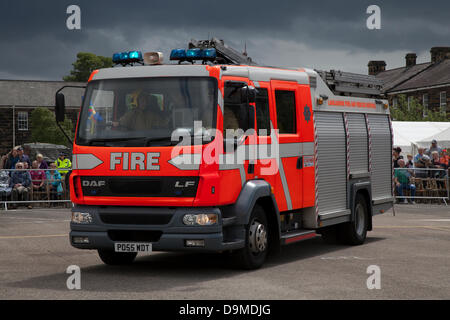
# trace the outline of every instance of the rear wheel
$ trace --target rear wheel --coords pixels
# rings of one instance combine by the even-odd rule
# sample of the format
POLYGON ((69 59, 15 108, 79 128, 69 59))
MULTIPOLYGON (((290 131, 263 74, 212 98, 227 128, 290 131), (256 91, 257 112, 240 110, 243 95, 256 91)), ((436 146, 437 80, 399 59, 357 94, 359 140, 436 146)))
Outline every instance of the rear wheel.
POLYGON ((105 264, 110 265, 123 265, 130 264, 133 262, 137 255, 137 253, 128 253, 116 252, 109 250, 98 250, 98 253, 100 258, 105 264))
POLYGON ((354 220, 343 224, 338 226, 338 239, 342 242, 346 244, 354 245, 358 245, 363 244, 366 238, 369 218, 367 204, 365 198, 361 194, 357 194, 355 201, 354 212, 354 220))
POLYGON ((235 252, 234 253, 234 261, 237 266, 246 269, 256 269, 262 266, 266 259, 268 251, 268 227, 267 218, 265 212, 261 206, 256 205, 253 210, 251 215, 249 224, 246 227, 246 232, 245 247, 235 252))

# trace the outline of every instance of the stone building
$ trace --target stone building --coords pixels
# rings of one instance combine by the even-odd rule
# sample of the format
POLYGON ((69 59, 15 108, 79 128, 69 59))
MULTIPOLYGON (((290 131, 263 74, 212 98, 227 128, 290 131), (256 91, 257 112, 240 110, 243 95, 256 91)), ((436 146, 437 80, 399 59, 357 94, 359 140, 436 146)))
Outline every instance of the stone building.
POLYGON ((398 95, 403 94, 407 97, 409 103, 413 97, 425 107, 424 113, 428 110, 438 111, 445 113, 450 122, 450 47, 434 47, 430 49, 431 57, 430 62, 418 64, 416 62, 417 55, 413 53, 406 54, 404 67, 387 70, 385 61, 369 61, 368 66, 369 75, 373 75, 383 83, 383 92, 388 99, 391 106, 396 107, 398 100, 398 95))
MULTIPOLYGON (((7 153, 14 146, 36 141, 31 141, 31 112, 36 108, 48 108, 54 112, 55 98, 55 94, 58 89, 65 85, 84 86, 84 83, 73 82, 53 81, 5 80, 0 80, 0 155, 7 153)), ((81 103, 84 89, 71 88, 64 89, 66 105, 66 114, 72 120, 74 131, 81 103)))

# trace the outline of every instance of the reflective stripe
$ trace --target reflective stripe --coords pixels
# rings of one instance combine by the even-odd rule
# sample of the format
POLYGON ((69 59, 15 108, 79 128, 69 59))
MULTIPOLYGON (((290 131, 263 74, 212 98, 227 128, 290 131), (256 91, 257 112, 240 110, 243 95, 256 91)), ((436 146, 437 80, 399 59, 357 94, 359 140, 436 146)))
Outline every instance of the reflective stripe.
POLYGON ((200 165, 201 161, 201 155, 199 154, 183 154, 175 157, 167 162, 171 164, 180 170, 199 170, 200 165))
POLYGON ((243 164, 241 164, 240 166, 239 164, 239 168, 241 179, 241 186, 243 186, 245 184, 246 180, 246 176, 245 169, 243 164))
POLYGON ((282 162, 280 158, 279 165, 279 171, 282 184, 286 200, 288 210, 292 210, 292 204, 290 196, 290 193, 284 170, 284 167, 282 162))
MULTIPOLYGON (((304 155, 314 155, 314 142, 304 142, 302 143, 291 143, 277 144, 279 147, 279 152, 278 156, 273 155, 268 152, 259 152, 266 148, 270 148, 275 145, 270 144, 248 145, 240 145, 233 154, 244 154, 243 160, 262 160, 278 158, 298 157, 304 155), (255 154, 252 159, 250 155, 250 151, 257 151, 252 153, 255 154)), ((221 155, 220 163, 227 164, 227 159, 225 155, 221 155)), ((232 159, 236 159, 236 157, 230 157, 232 159)), ((233 164, 233 162, 229 164, 233 164)))
MULTIPOLYGON (((292 210, 292 200, 291 202, 289 187, 286 178, 282 161, 282 158, 277 158, 277 163, 279 168, 279 172, 286 201, 287 206, 288 210, 292 210)), ((300 151, 300 147, 295 145, 298 145, 294 143, 295 144, 286 144, 287 146, 286 147, 282 147, 283 144, 279 144, 280 156, 281 157, 282 157, 282 151, 284 155, 285 154, 290 154, 296 150, 300 151)), ((272 121, 270 121, 271 131, 271 137, 272 141, 274 141, 278 142, 278 138, 276 137, 275 132, 272 121)))
POLYGON ((99 159, 95 156, 92 154, 74 154, 73 157, 73 169, 84 170, 88 170, 96 168, 99 165, 103 163, 103 161, 99 159))
POLYGON ((219 88, 218 90, 218 104, 221 110, 222 115, 224 118, 224 100, 222 91, 219 88))

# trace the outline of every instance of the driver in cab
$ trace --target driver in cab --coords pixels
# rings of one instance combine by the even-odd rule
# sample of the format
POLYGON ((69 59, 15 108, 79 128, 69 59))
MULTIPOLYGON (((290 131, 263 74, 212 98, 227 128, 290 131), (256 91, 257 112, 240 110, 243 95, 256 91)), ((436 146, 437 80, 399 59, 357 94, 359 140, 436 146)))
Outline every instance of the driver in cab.
POLYGON ((155 96, 145 93, 140 90, 133 93, 131 105, 134 107, 126 112, 119 120, 118 122, 113 122, 113 127, 121 127, 130 130, 137 130, 160 129, 167 128, 169 118, 165 118, 159 107, 158 101, 155 96))

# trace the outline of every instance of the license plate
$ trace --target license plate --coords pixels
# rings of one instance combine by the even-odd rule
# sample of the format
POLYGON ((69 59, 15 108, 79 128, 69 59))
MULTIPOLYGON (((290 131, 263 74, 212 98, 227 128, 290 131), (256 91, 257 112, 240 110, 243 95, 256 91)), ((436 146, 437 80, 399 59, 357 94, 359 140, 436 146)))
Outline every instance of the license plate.
POLYGON ((115 243, 115 252, 152 252, 152 244, 150 243, 135 243, 125 242, 123 243, 115 243))

